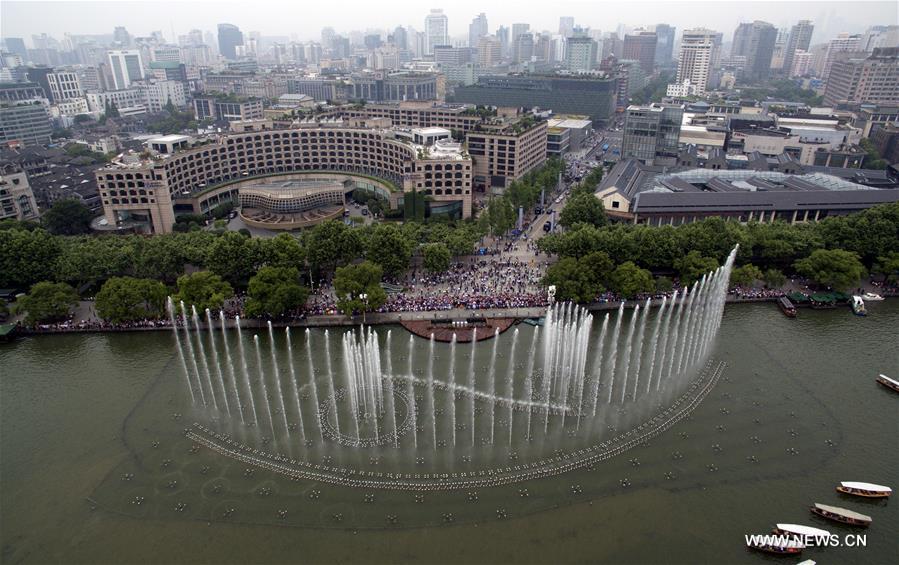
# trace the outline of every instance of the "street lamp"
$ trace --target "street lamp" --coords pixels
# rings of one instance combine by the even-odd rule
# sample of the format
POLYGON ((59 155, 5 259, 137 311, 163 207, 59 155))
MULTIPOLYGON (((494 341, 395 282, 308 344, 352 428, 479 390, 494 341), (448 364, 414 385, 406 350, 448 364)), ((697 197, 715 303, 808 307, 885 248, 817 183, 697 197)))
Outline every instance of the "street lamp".
POLYGON ((360 294, 360 298, 363 302, 363 325, 365 325, 365 319, 367 307, 367 303, 368 295, 367 293, 360 294))

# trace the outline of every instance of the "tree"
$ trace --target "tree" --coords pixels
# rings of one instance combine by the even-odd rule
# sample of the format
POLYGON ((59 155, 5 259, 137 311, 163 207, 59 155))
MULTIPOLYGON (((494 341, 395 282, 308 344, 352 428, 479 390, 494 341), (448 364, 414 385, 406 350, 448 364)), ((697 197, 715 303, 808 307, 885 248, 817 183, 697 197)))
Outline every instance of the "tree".
POLYGON ((714 270, 718 267, 718 261, 713 257, 706 257, 701 255, 699 251, 694 250, 674 261, 674 267, 679 271, 681 283, 685 286, 691 285, 698 280, 704 275, 714 270))
POLYGON ((670 278, 663 276, 656 278, 655 285, 657 292, 666 293, 670 292, 673 288, 673 282, 670 278))
POLYGON ((762 279, 768 288, 781 288, 786 282, 786 278, 782 271, 772 268, 765 271, 762 279))
POLYGON ((408 268, 415 242, 406 236, 397 224, 378 224, 373 230, 369 238, 365 258, 382 266, 386 274, 393 275, 398 275, 408 268))
POLYGON ((839 290, 845 290, 857 284, 865 276, 866 272, 856 253, 839 249, 820 249, 815 251, 808 257, 795 262, 794 267, 798 273, 811 279, 819 284, 839 290))
POLYGON ((15 228, 0 231, 0 288, 26 289, 38 281, 51 279, 53 272, 53 267, 60 253, 60 247, 58 239, 50 235, 42 229, 30 230, 15 228))
POLYGON ((294 267, 282 267, 264 266, 249 280, 248 291, 249 298, 244 311, 249 316, 257 316, 266 315, 274 317, 279 317, 290 311, 300 307, 305 303, 308 296, 308 289, 300 284, 298 270, 294 267))
POLYGON ((330 220, 319 224, 304 234, 304 246, 307 251, 307 259, 313 269, 319 272, 331 272, 335 267, 347 264, 359 256, 363 248, 363 243, 359 230, 353 229, 336 220, 330 220))
POLYGON ((78 303, 78 296, 75 290, 67 284, 43 281, 35 284, 27 295, 18 300, 17 307, 20 311, 26 312, 25 323, 31 325, 39 323, 59 321, 67 317, 71 308, 78 303))
POLYGON ((227 232, 220 235, 211 245, 206 260, 207 268, 235 286, 242 286, 264 261, 264 244, 252 238, 248 238, 237 232, 227 232))
POLYGON ((48 210, 43 214, 42 219, 44 225, 50 233, 57 235, 74 235, 90 233, 90 224, 94 214, 81 202, 75 199, 64 199, 58 201, 48 210))
POLYGON ((127 277, 114 277, 107 280, 95 297, 95 304, 98 315, 114 324, 150 318, 156 318, 163 314, 167 291, 164 285, 158 281, 152 280, 127 277))
POLYGON ((286 233, 282 233, 277 236, 265 242, 265 248, 266 263, 268 266, 281 267, 294 267, 299 270, 304 265, 306 254, 305 250, 302 246, 297 238, 290 234, 286 233))
POLYGON ((386 293, 380 285, 383 274, 383 270, 381 266, 369 261, 365 261, 358 264, 341 267, 336 270, 333 284, 337 298, 337 307, 347 315, 351 315, 356 312, 377 310, 386 300, 386 293), (367 295, 364 300, 361 295, 367 295))
POLYGON ((599 252, 594 252, 577 259, 566 257, 549 267, 543 281, 546 286, 552 285, 556 286, 556 299, 563 301, 569 300, 581 303, 586 303, 594 301, 600 293, 605 290, 605 284, 613 267, 613 263, 605 253, 599 252))
POLYGON ((133 244, 134 238, 109 235, 93 237, 70 237, 60 238, 61 252, 55 264, 55 280, 68 282, 78 287, 86 284, 105 280, 111 277, 131 274, 135 262, 134 257, 135 248, 133 244))
POLYGON ((642 269, 632 262, 628 261, 618 266, 610 275, 610 288, 620 296, 626 298, 632 298, 641 293, 651 292, 655 290, 655 283, 651 273, 648 270, 642 269))
POLYGON ((885 275, 887 282, 896 282, 899 278, 899 251, 892 251, 886 255, 879 257, 875 265, 875 271, 885 275))
POLYGON ((764 276, 763 272, 757 266, 750 264, 746 264, 746 265, 732 269, 731 273, 730 282, 731 286, 741 286, 745 287, 752 286, 756 280, 763 280, 764 276))
POLYGON ((489 233, 493 235, 501 235, 513 228, 515 224, 516 214, 511 203, 508 199, 500 197, 494 197, 487 206, 481 213, 478 220, 480 226, 485 233, 489 233))
POLYGON ((442 243, 431 243, 425 245, 422 250, 423 262, 424 267, 429 271, 433 273, 438 273, 445 272, 450 267, 451 255, 450 251, 446 245, 442 243))
POLYGON ((221 309, 225 300, 233 296, 233 290, 230 284, 222 280, 220 276, 208 271, 201 271, 179 277, 177 282, 178 292, 176 300, 184 302, 187 307, 194 306, 201 312, 207 308, 213 310, 221 309))
POLYGON ((561 225, 568 227, 578 223, 584 223, 599 227, 606 225, 607 221, 602 202, 591 192, 582 192, 571 197, 561 212, 559 221, 561 225))

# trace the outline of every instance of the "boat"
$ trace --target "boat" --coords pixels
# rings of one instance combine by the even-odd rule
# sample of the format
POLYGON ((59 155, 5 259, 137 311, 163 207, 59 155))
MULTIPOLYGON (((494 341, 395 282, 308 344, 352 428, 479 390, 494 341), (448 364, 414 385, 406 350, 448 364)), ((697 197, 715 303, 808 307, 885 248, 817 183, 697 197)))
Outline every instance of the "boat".
POLYGON ((769 553, 781 555, 795 555, 800 553, 805 548, 804 544, 796 540, 787 540, 782 543, 766 543, 751 541, 747 541, 747 546, 750 548, 769 553))
POLYGON ((859 316, 866 316, 867 313, 864 302, 860 296, 854 295, 851 299, 850 305, 853 311, 853 313, 859 316))
POLYGON ((863 300, 868 301, 883 301, 884 297, 878 294, 870 292, 867 292, 862 295, 863 300))
POLYGON ((880 374, 876 379, 877 382, 885 387, 899 393, 899 382, 886 376, 887 375, 880 374))
POLYGON ((838 507, 815 503, 810 509, 811 512, 825 518, 842 523, 864 527, 869 526, 873 521, 871 517, 854 511, 838 507))
POLYGON ((846 494, 868 498, 887 498, 891 495, 892 491, 890 487, 863 482, 842 482, 836 487, 836 491, 846 494))
POLYGON ((798 565, 816 565, 816 561, 809 559, 807 560, 805 560, 797 564, 798 565))
POLYGON ((785 296, 781 296, 778 300, 778 306, 787 317, 793 318, 797 316, 797 311, 795 307, 789 299, 785 296))
POLYGON ((822 529, 804 525, 792 524, 778 523, 772 532, 781 535, 791 535, 799 537, 801 539, 825 539, 830 538, 831 533, 822 529))

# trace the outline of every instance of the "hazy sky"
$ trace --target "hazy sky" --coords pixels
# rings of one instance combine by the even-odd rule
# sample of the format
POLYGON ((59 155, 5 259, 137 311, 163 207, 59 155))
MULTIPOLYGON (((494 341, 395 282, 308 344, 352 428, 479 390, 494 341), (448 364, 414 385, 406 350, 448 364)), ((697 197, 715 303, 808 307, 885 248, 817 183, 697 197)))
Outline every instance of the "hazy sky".
POLYGON ((142 36, 159 29, 170 42, 190 29, 214 30, 219 22, 236 23, 244 32, 259 31, 264 35, 283 35, 299 40, 318 40, 322 26, 331 26, 339 33, 354 30, 391 29, 401 23, 423 31, 423 21, 431 8, 442 8, 449 19, 450 32, 453 37, 467 36, 468 24, 480 12, 486 12, 491 33, 500 25, 522 22, 530 23, 532 29, 557 31, 559 16, 574 16, 576 24, 606 31, 614 30, 619 23, 636 26, 665 22, 682 29, 701 26, 724 32, 727 42, 739 21, 764 20, 785 28, 800 19, 812 19, 816 27, 813 42, 823 42, 840 31, 859 32, 872 25, 897 24, 897 2, 837 1, 767 1, 717 0, 713 2, 685 2, 669 0, 619 2, 550 0, 448 0, 441 6, 440 0, 336 0, 253 0, 156 2, 136 1, 70 1, 58 2, 0 0, 0 33, 5 37, 23 37, 30 46, 31 35, 45 32, 61 40, 65 32, 75 34, 111 33, 115 25, 124 25, 132 35, 142 36))

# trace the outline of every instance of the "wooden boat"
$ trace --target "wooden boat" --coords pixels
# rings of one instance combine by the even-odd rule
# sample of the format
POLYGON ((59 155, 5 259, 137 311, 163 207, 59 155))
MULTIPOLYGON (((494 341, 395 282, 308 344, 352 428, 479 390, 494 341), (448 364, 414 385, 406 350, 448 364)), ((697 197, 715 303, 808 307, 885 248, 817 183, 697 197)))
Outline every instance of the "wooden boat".
POLYGON ((876 379, 878 383, 895 392, 899 392, 899 382, 884 375, 880 374, 876 379))
POLYGON ((778 300, 778 305, 782 312, 788 317, 793 318, 797 316, 797 311, 795 307, 786 296, 781 296, 778 300))
POLYGON ((825 518, 846 524, 864 527, 868 527, 872 522, 872 517, 846 509, 838 507, 815 503, 810 509, 811 512, 825 518))
POLYGON ((772 532, 781 535, 790 535, 798 537, 801 539, 821 539, 830 538, 831 534, 825 530, 809 526, 794 524, 778 523, 772 532))
POLYGON ((806 547, 801 542, 794 540, 789 540, 784 543, 779 543, 775 544, 771 543, 752 542, 752 541, 747 542, 747 547, 772 554, 783 555, 797 555, 806 547))
POLYGON ((836 487, 836 491, 846 494, 868 498, 886 498, 890 496, 892 491, 890 487, 863 482, 842 482, 836 487))

